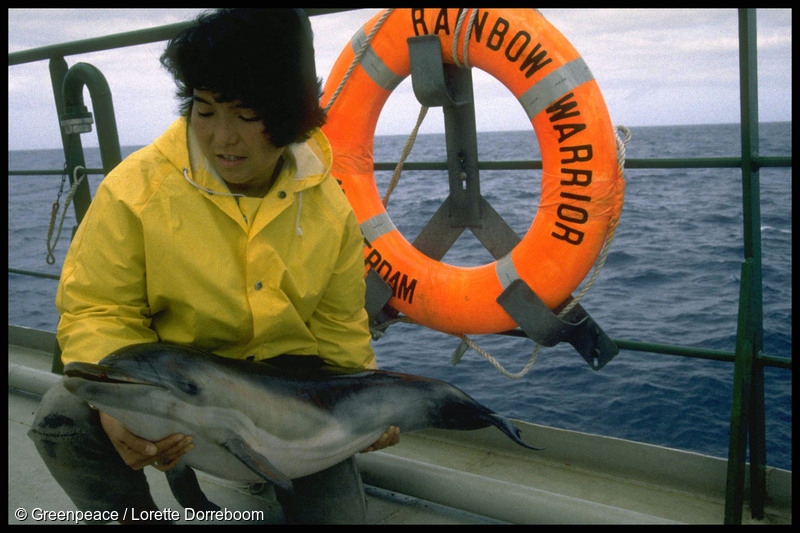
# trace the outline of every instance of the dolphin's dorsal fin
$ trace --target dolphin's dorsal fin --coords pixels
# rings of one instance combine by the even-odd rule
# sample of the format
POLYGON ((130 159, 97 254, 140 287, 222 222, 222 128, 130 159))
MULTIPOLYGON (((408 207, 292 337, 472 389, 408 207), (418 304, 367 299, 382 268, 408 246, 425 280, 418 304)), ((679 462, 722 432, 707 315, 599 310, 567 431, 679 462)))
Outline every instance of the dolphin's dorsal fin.
POLYGON ((224 442, 221 446, 234 456, 252 471, 261 477, 287 492, 293 493, 294 489, 291 480, 279 470, 272 465, 269 460, 259 453, 254 450, 238 437, 234 437, 224 442))
POLYGON ((171 490, 177 501, 185 508, 190 508, 207 511, 213 511, 220 510, 220 507, 209 501, 201 489, 193 469, 181 462, 175 467, 166 472, 166 477, 171 490))

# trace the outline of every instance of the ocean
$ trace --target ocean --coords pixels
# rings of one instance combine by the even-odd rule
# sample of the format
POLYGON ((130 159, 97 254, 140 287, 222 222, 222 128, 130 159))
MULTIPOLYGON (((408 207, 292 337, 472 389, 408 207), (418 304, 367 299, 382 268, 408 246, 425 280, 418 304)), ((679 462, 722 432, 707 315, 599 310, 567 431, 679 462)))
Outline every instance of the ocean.
MULTIPOLYGON (((523 379, 509 380, 474 351, 467 351, 457 366, 451 366, 450 357, 460 340, 417 325, 397 324, 372 345, 383 369, 415 373, 449 381, 491 408, 506 415, 534 423, 668 446, 727 458, 734 367, 731 363, 622 350, 606 367, 594 372, 568 344, 542 349, 531 371, 523 379)), ((741 172, 736 169, 627 169, 625 206, 606 265, 582 305, 611 338, 689 346, 731 351, 735 348, 740 268, 744 256, 741 172)), ((791 358, 792 284, 792 168, 765 168, 760 171, 763 268, 764 353, 791 358)), ((8 267, 59 274, 75 221, 71 208, 52 265, 45 263, 48 222, 61 183, 58 176, 10 176, 9 181, 8 267)), ((633 128, 628 158, 673 157, 735 157, 739 155, 739 124, 633 128)), ((405 171, 387 209, 394 223, 411 242, 447 195, 446 172, 405 171)), ((481 192, 519 235, 524 235, 535 213, 539 192, 539 171, 481 171, 481 192)), ((792 468, 792 384, 790 370, 765 368, 767 459, 771 467, 792 468)), ((9 274, 8 323, 54 331, 59 320, 53 303, 57 281, 9 274)), ((480 160, 540 159, 534 132, 479 132, 480 160)), ((512 371, 521 370, 535 347, 529 339, 488 335, 470 337, 512 371)), ((792 153, 791 122, 761 124, 760 155, 786 155, 792 153)), ((59 150, 9 151, 9 169, 62 169, 63 153, 59 150)), ((460 267, 490 263, 491 256, 467 230, 443 259, 460 267)), ((446 157, 444 135, 420 135, 408 161, 440 161, 446 157)), ((375 161, 397 161, 406 135, 376 137, 375 161)), ((86 148, 88 167, 100 168, 99 150, 86 148)), ((376 177, 381 194, 386 188, 391 172, 377 172, 376 177)), ((90 177, 93 193, 99 176, 90 177)), ((124 157, 139 147, 125 147, 124 157)))

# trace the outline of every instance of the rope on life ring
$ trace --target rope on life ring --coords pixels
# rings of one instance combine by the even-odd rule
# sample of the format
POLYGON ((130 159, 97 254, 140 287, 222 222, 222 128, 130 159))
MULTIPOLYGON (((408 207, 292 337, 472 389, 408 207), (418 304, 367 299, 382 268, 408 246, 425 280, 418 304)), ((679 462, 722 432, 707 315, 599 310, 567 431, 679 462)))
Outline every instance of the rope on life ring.
POLYGON ((379 273, 394 291, 389 304, 415 321, 444 333, 495 333, 515 328, 517 324, 497 301, 498 296, 515 280, 522 279, 551 310, 563 303, 589 272, 620 214, 624 192, 622 173, 618 170, 614 131, 598 85, 578 52, 536 11, 527 9, 469 10, 449 9, 398 9, 377 14, 356 33, 333 67, 325 87, 323 105, 329 105, 328 122, 323 129, 334 151, 333 172, 352 206, 365 237, 365 265, 379 273), (522 241, 507 256, 484 266, 467 268, 454 266, 426 257, 402 236, 388 216, 375 184, 372 151, 374 134, 380 112, 393 89, 411 72, 405 39, 422 34, 435 34, 440 38, 443 62, 476 66, 497 78, 515 95, 530 118, 542 152, 542 197, 532 224, 522 241), (461 57, 458 48, 459 35, 463 35, 461 57), (468 15, 466 30, 460 31, 468 15))

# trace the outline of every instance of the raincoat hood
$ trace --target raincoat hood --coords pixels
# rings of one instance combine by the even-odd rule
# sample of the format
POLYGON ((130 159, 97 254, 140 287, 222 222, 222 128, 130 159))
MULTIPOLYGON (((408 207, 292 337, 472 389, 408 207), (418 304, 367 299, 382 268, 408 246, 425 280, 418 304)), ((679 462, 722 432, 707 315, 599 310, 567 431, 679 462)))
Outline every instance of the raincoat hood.
MULTIPOLYGON (((210 196, 241 198, 246 196, 241 194, 231 193, 226 183, 204 156, 194 131, 186 117, 176 121, 154 144, 176 168, 180 169, 187 181, 210 196), (188 152, 184 150, 182 146, 188 146, 188 152)), ((302 210, 302 191, 319 184, 330 172, 332 157, 331 148, 323 134, 317 131, 310 142, 287 145, 282 157, 282 165, 287 172, 281 171, 271 190, 278 186, 280 193, 297 194, 300 211, 302 210)), ((302 234, 298 216, 296 232, 302 234)), ((220 206, 225 209, 226 202, 220 202, 220 206)))

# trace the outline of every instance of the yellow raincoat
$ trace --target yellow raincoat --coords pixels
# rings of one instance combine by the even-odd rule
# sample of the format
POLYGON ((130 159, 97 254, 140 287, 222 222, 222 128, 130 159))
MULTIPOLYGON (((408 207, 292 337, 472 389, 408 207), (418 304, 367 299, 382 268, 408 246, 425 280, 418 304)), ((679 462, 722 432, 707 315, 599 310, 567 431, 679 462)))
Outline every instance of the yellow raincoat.
POLYGON ((263 359, 282 354, 317 355, 330 364, 351 367, 375 366, 364 304, 362 235, 350 206, 330 172, 332 154, 327 139, 318 130, 307 142, 287 146, 282 170, 265 198, 234 197, 194 146, 186 119, 180 118, 152 144, 129 156, 103 180, 67 254, 55 303, 61 315, 57 335, 64 361, 97 361, 115 349, 135 343, 163 341, 197 345, 226 357, 263 359))

